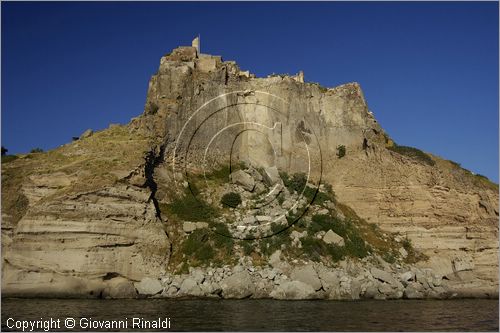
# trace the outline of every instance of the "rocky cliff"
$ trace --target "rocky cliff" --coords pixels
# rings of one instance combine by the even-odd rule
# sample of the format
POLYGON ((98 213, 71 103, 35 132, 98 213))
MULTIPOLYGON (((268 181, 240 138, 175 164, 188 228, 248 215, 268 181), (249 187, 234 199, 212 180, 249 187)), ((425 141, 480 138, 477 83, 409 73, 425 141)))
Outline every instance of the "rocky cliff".
MULTIPOLYGON (((144 113, 124 126, 115 125, 97 133, 88 132, 78 140, 46 153, 28 154, 2 164, 2 290, 4 295, 131 296, 142 288, 138 281, 189 271, 189 266, 222 267, 235 265, 239 256, 264 270, 272 260, 266 251, 276 245, 263 240, 281 239, 278 249, 292 265, 311 262, 332 268, 345 267, 345 260, 359 266, 377 265, 397 275, 402 267, 415 270, 430 268, 435 276, 446 280, 447 290, 482 296, 498 294, 498 186, 450 161, 407 147, 397 146, 380 126, 368 108, 359 84, 351 83, 332 88, 304 82, 303 75, 276 75, 259 78, 220 57, 201 54, 196 47, 180 47, 161 58, 159 70, 150 80, 144 113), (203 247, 203 256, 189 247, 199 230, 210 229, 213 221, 215 233, 224 239, 201 238, 193 246, 203 247), (314 216, 326 216, 337 219, 325 227, 312 227, 320 218, 314 216), (241 200, 227 206, 224 194, 237 193, 241 200), (308 248, 305 235, 311 236, 312 251, 303 256, 308 248), (347 227, 335 230, 335 223, 347 227), (324 241, 319 246, 312 238, 324 241)), ((274 295, 286 293, 279 283, 274 295)), ((358 296, 367 292, 367 284, 359 288, 358 296)), ((295 270, 283 268, 277 275, 295 270)))

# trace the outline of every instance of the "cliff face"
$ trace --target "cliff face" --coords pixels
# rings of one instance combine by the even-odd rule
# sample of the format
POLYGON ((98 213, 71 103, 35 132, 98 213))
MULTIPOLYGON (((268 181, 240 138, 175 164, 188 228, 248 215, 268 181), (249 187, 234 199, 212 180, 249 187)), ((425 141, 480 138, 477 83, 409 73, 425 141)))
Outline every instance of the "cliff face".
POLYGON ((3 269, 2 290, 7 294, 28 294, 42 290, 82 295, 104 290, 119 277, 136 282, 146 276, 158 276, 166 269, 171 253, 170 244, 175 234, 168 222, 171 216, 159 207, 181 193, 195 174, 226 164, 235 165, 242 161, 258 168, 274 166, 287 173, 306 172, 309 184, 331 183, 338 201, 351 206, 359 216, 387 231, 405 235, 430 259, 417 265, 429 267, 452 280, 458 288, 498 290, 498 187, 450 162, 431 155, 410 153, 395 145, 369 111, 359 84, 351 83, 329 89, 310 83, 303 83, 303 75, 259 78, 218 57, 200 54, 195 47, 180 47, 161 59, 159 70, 150 80, 144 113, 125 126, 111 128, 44 154, 32 154, 2 165, 2 243, 3 269), (341 156, 342 145, 346 156, 341 156))

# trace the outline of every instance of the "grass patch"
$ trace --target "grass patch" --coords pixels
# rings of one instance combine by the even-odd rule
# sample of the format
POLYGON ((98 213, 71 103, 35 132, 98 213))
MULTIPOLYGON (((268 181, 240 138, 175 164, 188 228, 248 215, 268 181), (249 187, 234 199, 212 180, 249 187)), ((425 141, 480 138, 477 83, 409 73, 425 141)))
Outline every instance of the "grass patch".
POLYGON ((265 255, 269 256, 277 250, 281 249, 283 244, 286 247, 291 244, 291 237, 290 239, 291 228, 283 229, 284 226, 280 226, 275 224, 271 225, 271 230, 276 233, 269 237, 265 238, 259 240, 259 244, 260 252, 265 255))
POLYGON ((292 193, 294 192, 301 193, 306 185, 307 181, 307 177, 305 173, 296 173, 294 174, 290 177, 287 173, 283 172, 278 173, 282 179, 285 186, 292 193))
MULTIPOLYGON (((205 174, 205 179, 208 181, 212 181, 229 182, 230 169, 229 165, 223 165, 218 168, 214 169, 209 172, 205 174)), ((236 170, 232 170, 233 172, 236 170)))
POLYGON ((244 255, 249 256, 254 252, 254 248, 253 241, 247 240, 241 240, 239 243, 242 247, 244 255))
POLYGON ((427 154, 420 150, 416 148, 407 146, 400 146, 395 143, 391 146, 389 146, 386 148, 401 155, 403 155, 424 163, 428 165, 433 166, 435 165, 435 161, 427 154))
MULTIPOLYGON (((219 223, 214 223, 214 230, 204 229, 198 229, 189 234, 187 237, 179 246, 181 253, 185 255, 190 266, 207 266, 211 264, 216 266, 220 266, 224 264, 232 263, 232 257, 227 254, 232 253, 234 242, 233 238, 227 236, 229 232, 225 224, 219 223)), ((180 257, 177 253, 176 258, 180 257)))
POLYGON ((180 197, 175 199, 170 203, 166 205, 166 209, 169 213, 174 214, 180 219, 187 221, 203 221, 208 222, 219 215, 218 210, 207 203, 199 197, 195 197, 191 191, 186 190, 184 194, 180 197))
POLYGON ((335 202, 335 195, 332 188, 328 183, 323 185, 329 185, 329 187, 324 187, 327 189, 327 193, 317 190, 319 189, 307 186, 307 177, 305 173, 296 173, 290 176, 285 172, 279 172, 280 176, 282 179, 285 186, 291 193, 296 192, 300 195, 302 193, 309 203, 321 205, 326 201, 330 201, 335 202))
POLYGON ((330 258, 334 262, 342 260, 346 255, 346 248, 342 247, 331 244, 326 244, 322 240, 312 236, 306 236, 301 239, 303 255, 309 259, 317 262, 321 261, 321 258, 324 257, 330 258))
POLYGON ((15 160, 19 158, 17 155, 4 155, 2 156, 1 157, 1 161, 2 165, 3 163, 7 163, 15 160))

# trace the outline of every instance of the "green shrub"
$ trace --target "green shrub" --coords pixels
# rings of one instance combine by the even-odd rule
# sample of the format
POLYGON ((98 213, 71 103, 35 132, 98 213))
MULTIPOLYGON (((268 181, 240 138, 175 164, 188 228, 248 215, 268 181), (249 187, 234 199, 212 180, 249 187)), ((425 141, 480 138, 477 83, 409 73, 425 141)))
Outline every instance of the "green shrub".
MULTIPOLYGON (((230 170, 229 165, 224 165, 220 167, 212 170, 211 171, 206 173, 205 175, 205 179, 208 180, 217 181, 228 182, 229 180, 230 170)), ((231 170, 234 171, 236 170, 231 170)))
POLYGON ((221 223, 215 223, 214 233, 211 234, 211 238, 212 238, 215 246, 220 249, 221 248, 225 249, 225 251, 229 251, 232 250, 234 244, 234 240, 231 236, 229 230, 225 224, 221 223))
POLYGON ((368 250, 369 250, 365 243, 365 242, 359 235, 352 233, 349 235, 349 239, 346 242, 345 246, 347 253, 351 256, 355 257, 362 258, 368 255, 368 250))
POLYGON ((31 150, 30 153, 42 153, 43 151, 43 149, 39 148, 35 148, 31 150))
POLYGON ((407 238, 405 238, 402 242, 403 248, 409 253, 413 251, 413 248, 411 240, 407 238))
POLYGON ((234 208, 241 204, 242 200, 240 194, 238 193, 233 192, 229 192, 229 193, 224 194, 222 198, 221 199, 221 203, 227 206, 234 208))
POLYGON ((412 159, 420 161, 431 166, 435 166, 435 162, 429 155, 418 149, 413 147, 404 146, 400 146, 400 145, 395 144, 392 146, 386 148, 401 155, 403 155, 412 158, 412 159))
POLYGON ((208 230, 198 229, 192 232, 186 239, 183 244, 183 253, 189 256, 192 255, 198 251, 199 251, 201 247, 207 243, 209 238, 207 231, 208 230))
POLYGON ((227 257, 228 254, 232 252, 234 242, 233 238, 229 237, 229 232, 226 226, 221 223, 216 224, 214 232, 207 229, 198 229, 189 234, 182 244, 182 253, 186 255, 190 259, 196 261, 192 264, 201 264, 206 265, 211 262, 214 263, 218 262, 218 258, 222 258, 227 257))
POLYGON ((272 254, 277 250, 281 249, 281 245, 290 245, 291 241, 290 234, 291 228, 284 229, 283 230, 284 226, 280 226, 274 223, 274 230, 272 224, 272 230, 278 232, 269 237, 263 238, 259 240, 259 246, 261 253, 262 253, 268 256, 272 254))
POLYGON ((329 257, 334 261, 338 261, 343 259, 346 255, 345 248, 331 244, 326 244, 322 240, 312 236, 313 235, 309 235, 301 239, 303 254, 311 260, 316 261, 320 261, 322 257, 329 257))
POLYGON ((311 223, 309 229, 312 233, 316 233, 320 231, 327 231, 331 229, 333 231, 340 236, 344 237, 348 234, 345 226, 343 222, 336 218, 329 215, 323 214, 317 214, 313 215, 311 223))
POLYGON ((288 189, 289 191, 293 193, 294 191, 298 193, 301 193, 306 185, 307 181, 307 177, 305 173, 296 173, 291 176, 293 177, 289 177, 288 174, 284 173, 285 172, 280 172, 280 175, 282 179, 284 184, 288 189))
POLYGON ((306 186, 304 190, 303 195, 305 196, 309 203, 312 203, 320 205, 322 204, 326 201, 333 201, 331 196, 326 193, 320 191, 316 188, 311 188, 313 187, 306 186))
POLYGON ((213 207, 209 205, 204 201, 200 198, 196 198, 193 194, 187 191, 182 197, 174 199, 171 203, 167 205, 167 208, 170 213, 177 215, 180 219, 188 221, 209 221, 214 217, 218 216, 218 211, 213 207))
POLYGON ((243 253, 247 256, 249 256, 253 253, 254 249, 253 242, 249 240, 242 240, 241 242, 240 240, 240 245, 241 245, 243 249, 243 253))
POLYGON ((393 253, 389 252, 387 252, 383 254, 382 259, 389 263, 394 263, 396 262, 396 258, 393 253))
POLYGON ((346 147, 343 145, 338 145, 337 148, 337 156, 339 159, 345 156, 346 152, 346 147))
POLYGON ((280 206, 281 205, 284 203, 285 199, 285 198, 283 193, 279 193, 278 197, 277 195, 277 200, 280 206))

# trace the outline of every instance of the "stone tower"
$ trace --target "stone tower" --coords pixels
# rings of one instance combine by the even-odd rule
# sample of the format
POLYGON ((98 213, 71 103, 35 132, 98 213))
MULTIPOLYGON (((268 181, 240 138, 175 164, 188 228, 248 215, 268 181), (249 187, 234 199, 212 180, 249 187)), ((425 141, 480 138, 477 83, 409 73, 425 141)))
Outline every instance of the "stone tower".
POLYGON ((192 40, 192 47, 196 48, 196 50, 199 56, 200 52, 200 36, 197 36, 196 38, 192 40))

